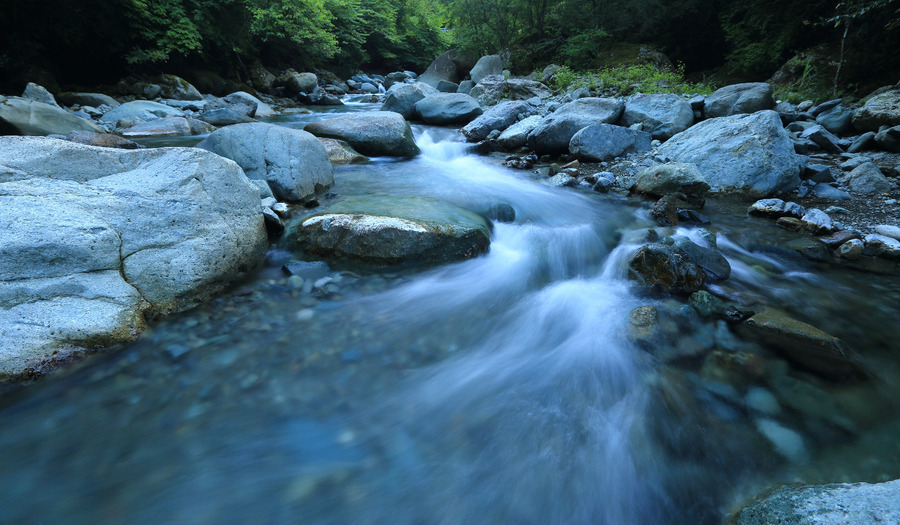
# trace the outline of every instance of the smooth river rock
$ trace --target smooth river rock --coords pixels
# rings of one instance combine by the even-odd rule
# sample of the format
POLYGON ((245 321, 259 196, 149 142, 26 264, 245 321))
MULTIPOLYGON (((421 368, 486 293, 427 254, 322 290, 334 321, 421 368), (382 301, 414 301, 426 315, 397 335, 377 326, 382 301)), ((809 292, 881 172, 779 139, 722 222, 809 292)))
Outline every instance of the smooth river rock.
POLYGON ((0 97, 0 134, 11 134, 33 136, 43 136, 53 134, 65 135, 74 131, 89 131, 98 133, 103 132, 97 125, 86 119, 77 116, 56 106, 20 97, 0 97))
POLYGON ((581 161, 595 162, 608 161, 626 154, 644 152, 651 149, 651 134, 646 132, 609 124, 594 124, 578 131, 572 138, 569 144, 569 152, 581 161))
POLYGON ((470 96, 462 93, 439 93, 427 96, 415 104, 415 112, 425 123, 435 125, 466 124, 484 112, 478 102, 470 96))
POLYGON ((377 111, 343 116, 311 123, 307 125, 304 129, 316 136, 344 140, 360 153, 367 156, 398 156, 405 157, 418 155, 420 151, 415 143, 410 126, 400 114, 387 111, 377 111))
POLYGON ((705 99, 704 104, 704 115, 709 118, 722 117, 740 114, 753 113, 758 111, 772 109, 775 105, 773 97, 773 87, 767 83, 743 83, 726 86, 719 89, 705 99))
POLYGON ((250 179, 267 181, 273 193, 279 200, 287 202, 304 202, 329 189, 334 183, 333 168, 326 149, 319 139, 305 131, 269 124, 252 123, 229 126, 216 131, 196 146, 235 161, 250 179))
POLYGON ((799 186, 801 173, 805 165, 805 158, 796 154, 793 145, 776 112, 769 110, 750 114, 708 119, 673 137, 659 147, 659 154, 679 162, 696 164, 714 192, 733 193, 754 197, 763 197, 791 191, 799 186))
POLYGON ((875 96, 868 100, 864 106, 857 111, 852 118, 852 123, 855 128, 861 131, 872 131, 877 132, 881 126, 886 126, 890 127, 900 125, 900 89, 894 89, 875 96))
POLYGON ((468 141, 477 142, 485 139, 492 131, 497 130, 503 131, 517 122, 520 118, 524 119, 536 113, 538 108, 524 101, 504 101, 489 108, 481 115, 464 126, 461 131, 468 141))
POLYGON ((470 211, 440 200, 422 197, 373 196, 348 199, 301 220, 295 230, 287 234, 289 245, 313 255, 335 259, 350 259, 376 264, 394 264, 412 262, 446 262, 474 257, 488 250, 490 239, 489 227, 483 218, 470 211))
POLYGON ((690 127, 694 120, 694 115, 690 103, 680 96, 673 94, 637 94, 631 96, 625 101, 625 108, 619 124, 628 127, 637 124, 642 124, 642 130, 651 134, 653 139, 665 140, 690 127))
POLYGON ((246 276, 262 263, 268 246, 258 192, 235 163, 198 148, 123 150, 88 146, 50 138, 0 137, 0 226, 5 236, 0 248, 0 379, 16 378, 42 367, 59 350, 61 355, 77 347, 93 348, 131 339, 142 331, 146 318, 192 307, 246 276))
POLYGON ((570 142, 577 132, 589 126, 596 124, 611 124, 617 121, 622 114, 625 105, 621 100, 610 98, 587 97, 565 104, 544 119, 529 135, 527 143, 529 147, 539 154, 558 154, 568 152, 570 142))

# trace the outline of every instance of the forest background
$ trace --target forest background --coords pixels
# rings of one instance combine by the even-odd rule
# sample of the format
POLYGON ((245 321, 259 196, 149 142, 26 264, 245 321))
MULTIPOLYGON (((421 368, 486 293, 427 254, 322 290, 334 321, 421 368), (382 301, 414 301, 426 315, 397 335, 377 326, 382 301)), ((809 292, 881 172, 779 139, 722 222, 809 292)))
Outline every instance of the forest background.
POLYGON ((30 81, 73 88, 111 84, 125 76, 167 72, 187 76, 189 71, 208 70, 239 82, 260 64, 275 71, 289 67, 299 70, 327 69, 345 77, 359 70, 382 72, 409 69, 420 72, 441 52, 454 47, 476 56, 507 50, 508 68, 522 75, 556 62, 578 72, 619 65, 634 56, 637 45, 662 51, 696 81, 767 80, 778 68, 793 67, 794 80, 817 75, 833 84, 818 88, 853 93, 900 80, 900 0, 804 1, 740 0, 345 0, 32 0, 0 10, 0 89, 10 92, 30 81))

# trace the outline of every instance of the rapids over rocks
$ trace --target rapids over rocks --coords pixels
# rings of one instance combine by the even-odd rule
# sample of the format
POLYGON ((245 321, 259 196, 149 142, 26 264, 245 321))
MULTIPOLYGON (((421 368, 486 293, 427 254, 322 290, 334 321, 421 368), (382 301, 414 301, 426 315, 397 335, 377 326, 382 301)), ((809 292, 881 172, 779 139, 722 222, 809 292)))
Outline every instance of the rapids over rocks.
MULTIPOLYGON (((482 214, 503 205, 516 211, 512 222, 494 222, 488 254, 439 267, 375 269, 337 264, 293 287, 280 268, 298 256, 273 246, 268 264, 255 278, 206 305, 156 323, 135 343, 102 353, 70 369, 0 398, 0 521, 15 523, 218 523, 424 524, 429 523, 608 524, 721 523, 761 490, 788 482, 883 481, 900 477, 900 446, 896 440, 900 370, 889 352, 898 348, 896 320, 900 315, 900 278, 821 270, 782 251, 764 249, 770 236, 786 235, 769 222, 745 217, 746 205, 710 202, 707 209, 718 244, 733 268, 731 279, 712 286, 719 295, 757 299, 843 339, 873 374, 867 381, 829 383, 791 370, 759 344, 744 340, 724 323, 700 317, 684 300, 647 295, 625 278, 628 258, 639 246, 626 243, 629 232, 652 226, 647 205, 625 197, 552 187, 534 174, 502 168, 496 160, 471 155, 455 129, 413 126, 422 155, 412 159, 385 159, 335 169, 334 199, 374 195, 435 197, 482 214), (646 304, 658 307, 660 335, 649 348, 634 341, 631 311, 646 304)), ((327 114, 277 116, 271 121, 297 129, 327 114)), ((351 104, 338 111, 370 110, 370 104, 351 104)))

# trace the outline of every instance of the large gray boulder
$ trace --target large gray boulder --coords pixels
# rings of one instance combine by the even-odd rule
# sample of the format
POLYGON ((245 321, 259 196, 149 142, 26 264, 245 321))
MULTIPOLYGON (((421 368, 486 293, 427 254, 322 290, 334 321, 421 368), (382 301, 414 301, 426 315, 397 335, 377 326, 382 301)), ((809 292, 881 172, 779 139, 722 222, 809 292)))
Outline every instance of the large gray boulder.
POLYGON ((93 348, 134 338, 144 328, 144 319, 194 306, 248 275, 264 258, 268 246, 258 192, 235 163, 196 148, 124 150, 86 146, 56 139, 29 137, 0 137, 0 196, 4 211, 0 216, 4 240, 0 245, 0 379, 17 378, 76 347, 93 348))
POLYGON ((875 96, 868 100, 864 106, 855 112, 852 118, 852 125, 861 131, 878 131, 881 126, 888 126, 890 127, 900 125, 900 89, 894 89, 875 96))
POLYGON ((544 119, 531 133, 528 138, 528 147, 540 154, 558 154, 568 152, 569 144, 575 134, 582 129, 595 124, 612 124, 620 118, 624 108, 624 104, 621 100, 610 98, 587 97, 565 104, 544 119))
POLYGON ((763 500, 743 509, 736 521, 737 525, 767 525, 776 523, 798 525, 849 525, 882 523, 887 524, 900 523, 900 479, 878 484, 857 483, 810 486, 782 487, 763 500))
POLYGON ((360 153, 367 156, 415 156, 421 152, 415 143, 410 126, 402 116, 394 112, 378 111, 343 116, 311 123, 303 129, 317 136, 344 140, 360 153))
POLYGON ((255 107, 255 111, 248 116, 255 117, 267 117, 276 115, 275 110, 268 104, 256 97, 244 91, 237 91, 222 98, 227 104, 243 104, 255 107))
POLYGON ((507 79, 501 75, 491 75, 485 77, 470 90, 469 94, 478 100, 480 104, 485 105, 493 104, 503 99, 516 100, 526 100, 536 97, 543 99, 552 96, 552 91, 546 85, 533 80, 518 78, 507 79))
POLYGON ((637 94, 631 96, 626 100, 623 114, 620 121, 621 125, 626 127, 641 123, 643 131, 651 133, 653 139, 665 140, 690 127, 694 119, 693 111, 689 102, 680 96, 673 94, 637 94))
POLYGON ((439 93, 428 96, 416 103, 415 108, 416 114, 427 124, 443 125, 468 123, 484 111, 475 99, 468 95, 460 93, 439 93))
POLYGON ((376 196, 345 200, 302 220, 295 230, 287 234, 287 241, 291 246, 303 249, 307 253, 329 258, 358 260, 376 264, 391 264, 415 262, 444 262, 471 258, 487 251, 490 241, 489 227, 483 218, 469 211, 440 200, 421 197, 376 196))
POLYGON ((65 135, 73 131, 82 131, 103 132, 100 128, 92 122, 68 112, 56 106, 20 97, 0 97, 0 134, 14 134, 19 135, 42 136, 53 134, 65 135))
POLYGON ((494 130, 502 131, 514 124, 520 119, 533 115, 537 112, 538 108, 524 101, 505 101, 489 108, 481 115, 460 130, 469 142, 477 142, 485 139, 494 130))
POLYGON ((429 66, 423 74, 419 76, 418 80, 436 88, 440 81, 459 83, 459 75, 457 66, 453 59, 457 51, 451 50, 438 56, 429 66))
POLYGON ((569 152, 580 160, 591 162, 599 162, 611 160, 626 154, 648 151, 651 147, 651 135, 646 132, 609 124, 595 124, 579 130, 572 138, 569 145, 569 152))
POLYGON ((491 75, 503 75, 503 66, 501 57, 498 55, 487 55, 480 58, 470 72, 471 80, 477 84, 479 82, 484 78, 491 75))
POLYGON ((852 170, 840 180, 845 184, 855 193, 869 196, 876 195, 890 191, 891 185, 878 166, 871 162, 865 162, 852 170))
POLYGON ((543 117, 539 115, 533 115, 514 124, 501 133, 497 140, 501 146, 509 150, 515 149, 526 145, 528 136, 542 121, 543 117))
POLYGON ((152 120, 158 118, 183 116, 183 112, 176 108, 163 104, 151 101, 141 100, 136 100, 122 104, 103 115, 99 120, 110 123, 127 122, 131 123, 141 120, 152 120))
POLYGON ((796 154, 789 136, 782 126, 778 114, 770 110, 750 114, 710 119, 695 125, 683 132, 676 135, 660 146, 659 154, 679 162, 696 164, 713 192, 736 193, 756 197, 763 197, 782 192, 788 192, 799 186, 801 173, 805 164, 804 158, 796 154))
POLYGON ((421 82, 417 82, 413 84, 396 84, 387 91, 387 95, 380 111, 390 111, 401 114, 406 120, 411 120, 417 117, 415 109, 416 103, 428 96, 439 93, 439 91, 430 85, 421 82))
POLYGON ((157 83, 160 87, 160 96, 165 99, 182 100, 204 100, 198 89, 187 81, 175 75, 167 74, 162 74, 156 79, 157 83))
POLYGON ((752 113, 763 110, 772 109, 775 105, 772 86, 767 83, 743 83, 723 87, 716 91, 705 99, 703 111, 707 118, 721 117, 746 113, 752 113))
POLYGON ((216 130, 197 146, 234 161, 243 169, 249 179, 267 181, 277 200, 289 202, 306 202, 334 185, 333 167, 325 147, 320 140, 308 132, 269 124, 251 123, 230 126, 216 130))
POLYGON ((284 73, 284 74, 276 78, 273 85, 276 87, 283 87, 288 95, 293 97, 301 93, 312 93, 318 85, 318 78, 315 74, 306 72, 302 73, 292 72, 293 71, 284 73))

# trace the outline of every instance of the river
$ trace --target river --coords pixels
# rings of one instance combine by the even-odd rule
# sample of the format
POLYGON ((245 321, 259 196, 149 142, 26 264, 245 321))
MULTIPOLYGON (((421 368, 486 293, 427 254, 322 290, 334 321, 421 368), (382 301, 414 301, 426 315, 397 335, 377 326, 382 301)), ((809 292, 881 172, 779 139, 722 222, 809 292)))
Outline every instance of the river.
MULTIPOLYGON (((746 204, 710 201, 710 230, 733 267, 732 278, 711 288, 720 296, 773 306, 844 339, 872 374, 868 380, 837 384, 791 369, 769 349, 744 339, 724 322, 699 317, 683 300, 645 294, 624 278, 633 232, 653 226, 646 203, 620 196, 551 186, 535 174, 503 168, 497 160, 469 154, 455 129, 413 126, 422 155, 410 160, 378 159, 369 164, 336 168, 332 201, 375 194, 432 196, 476 211, 509 204, 516 220, 493 225, 490 252, 478 258, 437 267, 376 269, 334 265, 317 287, 291 288, 279 266, 297 257, 274 246, 256 277, 199 308, 156 322, 137 342, 112 349, 22 389, 10 389, 0 399, 0 521, 7 523, 286 523, 347 524, 568 523, 601 524, 721 523, 757 492, 788 482, 883 481, 900 477, 898 349, 896 319, 900 318, 900 278, 816 267, 777 246, 796 235, 744 214, 746 204), (635 342, 629 316, 634 307, 657 306, 661 333, 650 347, 635 342)), ((327 113, 282 115, 275 122, 296 128, 327 113)), ((694 228, 677 232, 704 242, 694 228)), ((337 112, 374 109, 358 103, 337 112)))

